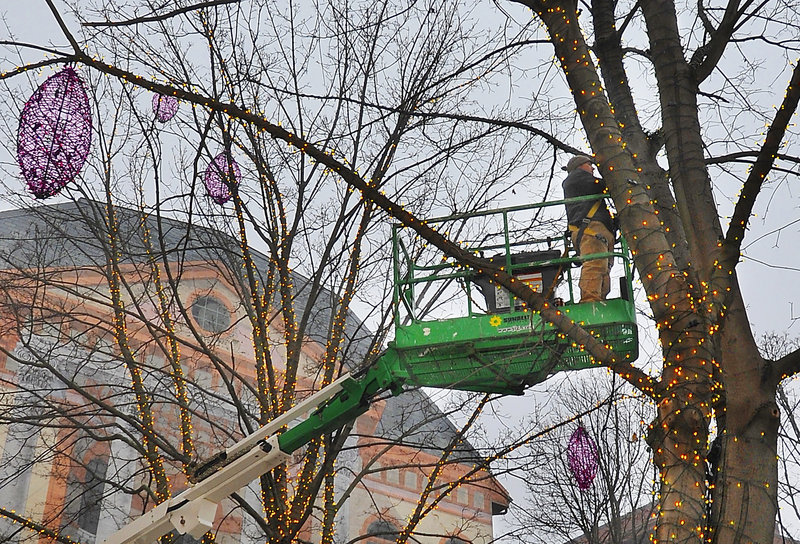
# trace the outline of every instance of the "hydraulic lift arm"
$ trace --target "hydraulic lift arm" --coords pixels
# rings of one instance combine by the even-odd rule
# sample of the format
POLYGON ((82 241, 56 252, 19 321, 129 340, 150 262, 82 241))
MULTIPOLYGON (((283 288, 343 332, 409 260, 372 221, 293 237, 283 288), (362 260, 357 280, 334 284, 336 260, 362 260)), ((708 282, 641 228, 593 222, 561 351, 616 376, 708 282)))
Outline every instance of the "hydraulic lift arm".
POLYGON ((304 400, 271 422, 214 457, 195 471, 195 484, 178 495, 160 504, 110 536, 104 544, 149 544, 173 530, 199 538, 212 527, 218 504, 223 499, 287 460, 292 453, 316 437, 339 428, 367 411, 376 396, 388 390, 395 394, 400 393, 405 380, 395 372, 397 360, 389 351, 359 379, 348 374, 304 400))

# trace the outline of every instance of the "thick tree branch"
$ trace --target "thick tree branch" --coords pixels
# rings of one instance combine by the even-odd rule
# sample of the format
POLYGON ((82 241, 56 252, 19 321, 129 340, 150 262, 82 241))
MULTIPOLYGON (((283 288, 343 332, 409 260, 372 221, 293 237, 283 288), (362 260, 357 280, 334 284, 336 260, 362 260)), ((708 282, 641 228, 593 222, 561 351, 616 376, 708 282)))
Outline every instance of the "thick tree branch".
POLYGON ((779 381, 797 374, 800 374, 800 349, 799 349, 787 354, 774 362, 775 375, 779 381))
POLYGON ((641 183, 642 178, 633 158, 633 152, 625 142, 594 64, 573 6, 530 0, 517 0, 536 12, 547 26, 553 42, 556 57, 571 89, 574 101, 604 179, 617 208, 621 229, 632 250, 637 268, 648 296, 657 322, 682 328, 694 319, 688 317, 691 311, 683 302, 674 305, 662 303, 666 298, 682 292, 676 300, 687 301, 685 278, 676 265, 672 248, 666 236, 646 183, 641 183))
POLYGON ((637 0, 636 2, 625 17, 622 23, 618 25, 618 29, 617 31, 620 36, 622 36, 633 19, 640 7, 640 0, 637 0))
MULTIPOLYGON (((710 40, 694 52, 690 64, 694 69, 695 77, 698 84, 705 80, 714 70, 731 38, 741 13, 738 0, 731 0, 728 4, 720 24, 712 34, 710 40)), ((745 7, 749 6, 752 0, 747 0, 745 7)), ((698 3, 702 6, 702 0, 698 3)))
POLYGON ((800 61, 795 67, 782 104, 778 109, 767 133, 763 144, 745 182, 733 213, 723 246, 722 267, 723 271, 732 269, 738 260, 746 229, 757 197, 767 176, 772 168, 778 154, 778 150, 791 120, 798 106, 800 99, 800 61))
POLYGON ((52 65, 57 64, 63 64, 64 60, 61 58, 56 59, 50 59, 22 66, 9 71, 0 73, 0 80, 7 79, 30 70, 52 65))
MULTIPOLYGON (((758 158, 762 152, 761 150, 749 150, 745 151, 740 151, 714 157, 710 157, 706 158, 706 165, 716 164, 720 164, 737 161, 744 158, 753 157, 758 158)), ((774 157, 778 159, 796 164, 800 164, 800 158, 792 155, 788 155, 784 153, 775 153, 774 157)))
POLYGON ((697 85, 689 65, 685 60, 681 36, 674 3, 651 0, 642 0, 642 9, 647 25, 651 51, 660 51, 653 59, 658 87, 666 149, 679 217, 683 225, 694 267, 700 280, 707 280, 712 273, 718 239, 722 232, 704 159, 703 144, 697 105, 697 85))
POLYGON ((667 239, 672 247, 677 265, 681 270, 687 270, 690 261, 684 228, 678 216, 674 198, 670 189, 667 174, 656 162, 656 153, 651 152, 650 142, 641 125, 623 62, 623 50, 620 32, 616 30, 614 12, 615 2, 608 0, 593 0, 592 7, 596 40, 595 51, 598 57, 598 63, 605 81, 614 81, 614 85, 608 85, 604 88, 608 94, 625 141, 632 151, 634 163, 640 170, 642 179, 646 180, 660 219, 664 222, 667 239))

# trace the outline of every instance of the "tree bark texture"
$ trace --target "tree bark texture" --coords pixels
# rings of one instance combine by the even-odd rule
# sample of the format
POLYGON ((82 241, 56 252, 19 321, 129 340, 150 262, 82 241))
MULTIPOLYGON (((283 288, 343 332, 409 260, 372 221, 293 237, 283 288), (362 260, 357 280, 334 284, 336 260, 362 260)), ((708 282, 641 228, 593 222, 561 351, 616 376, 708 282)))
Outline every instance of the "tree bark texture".
POLYGON ((659 93, 669 172, 666 176, 649 153, 647 139, 639 123, 624 71, 621 40, 616 30, 612 5, 602 0, 594 1, 595 51, 609 88, 604 89, 578 21, 579 13, 575 2, 524 2, 545 23, 559 63, 566 78, 599 167, 619 212, 621 229, 630 244, 657 325, 663 353, 663 374, 653 396, 659 409, 648 436, 660 474, 659 512, 654 537, 655 542, 772 542, 777 501, 777 440, 778 410, 774 400, 777 383, 757 353, 734 273, 719 274, 722 232, 704 157, 697 105, 698 86, 693 72, 684 57, 674 5, 669 1, 647 0, 641 4, 648 30, 659 93), (719 436, 709 456, 711 420, 716 416, 719 436), (708 460, 713 463, 710 476, 706 474, 708 460))

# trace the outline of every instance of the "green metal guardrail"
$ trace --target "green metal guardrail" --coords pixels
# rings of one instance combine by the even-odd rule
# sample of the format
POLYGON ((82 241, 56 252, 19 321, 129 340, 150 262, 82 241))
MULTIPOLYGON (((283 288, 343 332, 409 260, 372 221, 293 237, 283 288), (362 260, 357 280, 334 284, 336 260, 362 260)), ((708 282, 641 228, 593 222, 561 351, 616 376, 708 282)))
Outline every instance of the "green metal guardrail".
MULTIPOLYGON (((397 226, 393 231, 394 265, 395 340, 390 345, 400 363, 402 377, 415 385, 518 395, 528 386, 542 381, 555 372, 587 368, 593 365, 589 355, 542 320, 538 313, 526 310, 511 296, 480 275, 446 260, 429 264, 417 263, 400 235, 404 228, 397 226), (452 285, 454 281, 464 294, 461 314, 442 318, 424 316, 425 307, 418 303, 417 296, 426 289, 441 295, 447 288, 431 289, 432 284, 452 285), (483 297, 483 308, 476 309, 476 299, 483 297)), ((480 217, 499 226, 494 232, 481 232, 481 243, 467 244, 468 249, 491 259, 562 307, 562 311, 624 357, 634 361, 638 355, 638 338, 632 294, 632 271, 630 253, 624 238, 620 240, 612 253, 578 256, 571 246, 569 233, 557 232, 552 236, 514 236, 511 226, 525 223, 531 214, 555 206, 562 210, 565 203, 603 198, 591 196, 494 210, 430 220, 429 224, 465 223, 480 217), (577 285, 572 266, 583 261, 611 256, 621 264, 618 296, 602 302, 580 303, 576 301, 577 285), (514 215, 523 215, 524 219, 514 221, 514 215)), ((551 228, 566 230, 564 222, 555 218, 551 228)))

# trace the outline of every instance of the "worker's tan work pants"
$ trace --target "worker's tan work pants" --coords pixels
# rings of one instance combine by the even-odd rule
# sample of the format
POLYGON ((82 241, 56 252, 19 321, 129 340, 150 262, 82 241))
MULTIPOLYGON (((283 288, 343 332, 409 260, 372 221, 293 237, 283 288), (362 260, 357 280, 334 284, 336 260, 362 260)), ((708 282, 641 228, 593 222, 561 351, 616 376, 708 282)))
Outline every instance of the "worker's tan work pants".
MULTIPOLYGON (((583 262, 579 285, 581 296, 580 302, 600 301, 605 300, 610 290, 610 258, 600 258, 583 262)), ((591 221, 585 229, 580 242, 579 252, 581 256, 586 256, 591 254, 612 252, 614 245, 614 237, 604 224, 598 221, 591 221)), ((572 244, 577 248, 577 232, 572 232, 572 244)))

